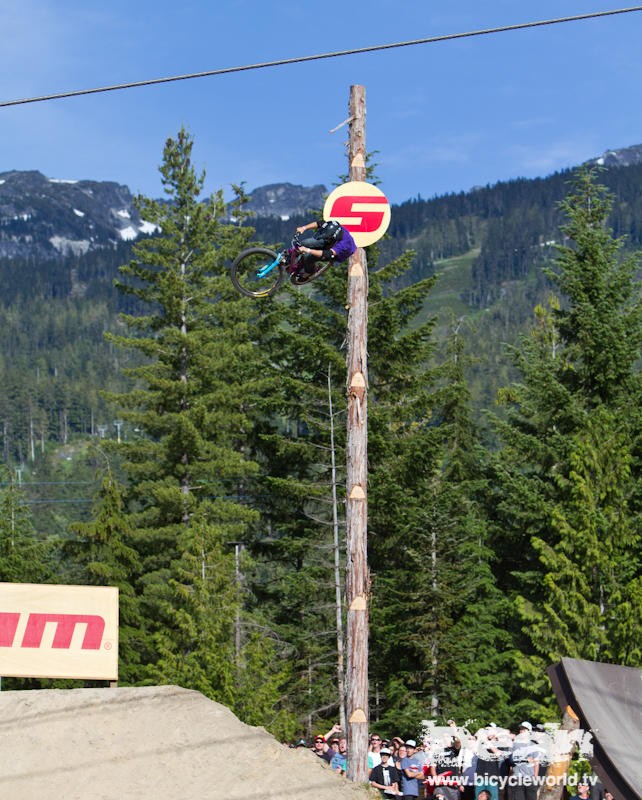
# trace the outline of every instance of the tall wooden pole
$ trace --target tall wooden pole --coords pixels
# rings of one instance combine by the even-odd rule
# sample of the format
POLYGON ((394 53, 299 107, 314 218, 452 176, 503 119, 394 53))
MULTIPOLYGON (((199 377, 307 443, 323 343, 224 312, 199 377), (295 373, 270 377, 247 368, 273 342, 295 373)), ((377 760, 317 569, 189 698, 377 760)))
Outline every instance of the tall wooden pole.
MULTIPOLYGON (((368 746, 368 616, 369 580, 367 558, 367 304, 368 285, 367 263, 364 249, 359 247, 349 261, 348 292, 347 385, 348 400, 347 419, 347 505, 346 509, 347 543, 346 601, 347 609, 347 672, 346 677, 348 730, 347 777, 354 782, 365 782, 368 778, 367 756, 368 746)), ((351 86, 349 106, 350 117, 349 162, 351 181, 365 181, 366 170, 365 122, 366 118, 365 86, 351 86)))

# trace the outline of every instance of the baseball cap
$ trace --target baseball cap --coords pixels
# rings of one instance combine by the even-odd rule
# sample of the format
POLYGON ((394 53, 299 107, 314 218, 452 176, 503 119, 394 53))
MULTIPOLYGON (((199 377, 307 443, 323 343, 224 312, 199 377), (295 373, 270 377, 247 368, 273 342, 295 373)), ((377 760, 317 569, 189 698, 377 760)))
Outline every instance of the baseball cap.
POLYGON ((532 731, 532 725, 529 721, 525 721, 521 723, 519 727, 525 729, 529 730, 527 731, 532 731))
POLYGON ((389 748, 385 747, 383 748, 381 748, 380 753, 382 755, 386 754, 390 755, 391 752, 389 748))
POLYGON ((415 748, 416 746, 416 741, 412 739, 409 739, 408 741, 407 739, 405 743, 407 747, 408 746, 415 748))
POLYGON ((315 737, 315 743, 320 742, 325 742, 325 738, 323 736, 319 735, 315 737))
POLYGON ((302 746, 307 746, 307 743, 305 739, 299 739, 296 744, 297 747, 302 746))

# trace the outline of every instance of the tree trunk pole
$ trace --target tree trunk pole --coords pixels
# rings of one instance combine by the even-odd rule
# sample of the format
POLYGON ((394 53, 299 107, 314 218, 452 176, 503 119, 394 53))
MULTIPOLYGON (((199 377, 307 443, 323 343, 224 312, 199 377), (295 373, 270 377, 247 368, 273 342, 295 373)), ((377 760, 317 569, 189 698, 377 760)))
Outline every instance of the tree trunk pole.
MULTIPOLYGON (((347 535, 346 600, 347 610, 347 673, 346 677, 348 722, 347 777, 354 782, 366 782, 368 778, 367 756, 368 746, 368 610, 369 580, 367 558, 367 304, 368 285, 367 263, 364 249, 359 247, 350 259, 348 281, 347 390, 348 395, 346 456, 347 460, 347 489, 346 512, 347 535)), ((366 171, 365 121, 366 117, 365 86, 351 86, 349 108, 350 117, 349 162, 351 181, 365 181, 366 171)))

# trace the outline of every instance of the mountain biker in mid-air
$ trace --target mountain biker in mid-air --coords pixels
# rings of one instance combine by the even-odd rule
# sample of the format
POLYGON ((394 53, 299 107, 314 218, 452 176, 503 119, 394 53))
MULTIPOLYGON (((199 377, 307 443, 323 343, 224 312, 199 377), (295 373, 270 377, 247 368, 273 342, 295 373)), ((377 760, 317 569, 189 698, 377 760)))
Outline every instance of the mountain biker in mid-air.
POLYGON ((341 263, 347 260, 357 249, 356 243, 347 229, 335 220, 310 222, 298 228, 290 245, 277 252, 263 246, 254 246, 240 252, 230 266, 230 279, 239 293, 252 298, 266 298, 276 294, 288 278, 295 286, 301 286, 319 277, 335 263, 341 263))
POLYGON ((315 262, 322 261, 331 264, 344 262, 356 251, 357 247, 349 231, 334 220, 327 221, 314 221, 303 226, 297 228, 298 239, 296 248, 302 256, 299 267, 293 278, 293 282, 299 284, 305 283, 315 274, 315 262))

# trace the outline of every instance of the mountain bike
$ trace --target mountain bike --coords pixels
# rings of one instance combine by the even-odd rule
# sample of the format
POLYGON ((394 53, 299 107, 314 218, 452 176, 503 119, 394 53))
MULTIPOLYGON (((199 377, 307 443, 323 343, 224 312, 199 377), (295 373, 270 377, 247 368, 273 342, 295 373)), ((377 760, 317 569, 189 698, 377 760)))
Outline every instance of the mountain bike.
POLYGON ((241 252, 232 264, 230 275, 233 285, 243 295, 254 298, 261 298, 273 295, 281 288, 289 275, 292 284, 299 287, 314 280, 326 271, 331 262, 314 261, 314 272, 303 281, 298 273, 304 257, 296 248, 302 243, 298 233, 293 237, 290 247, 285 248, 278 253, 268 248, 262 247, 249 248, 241 252))

